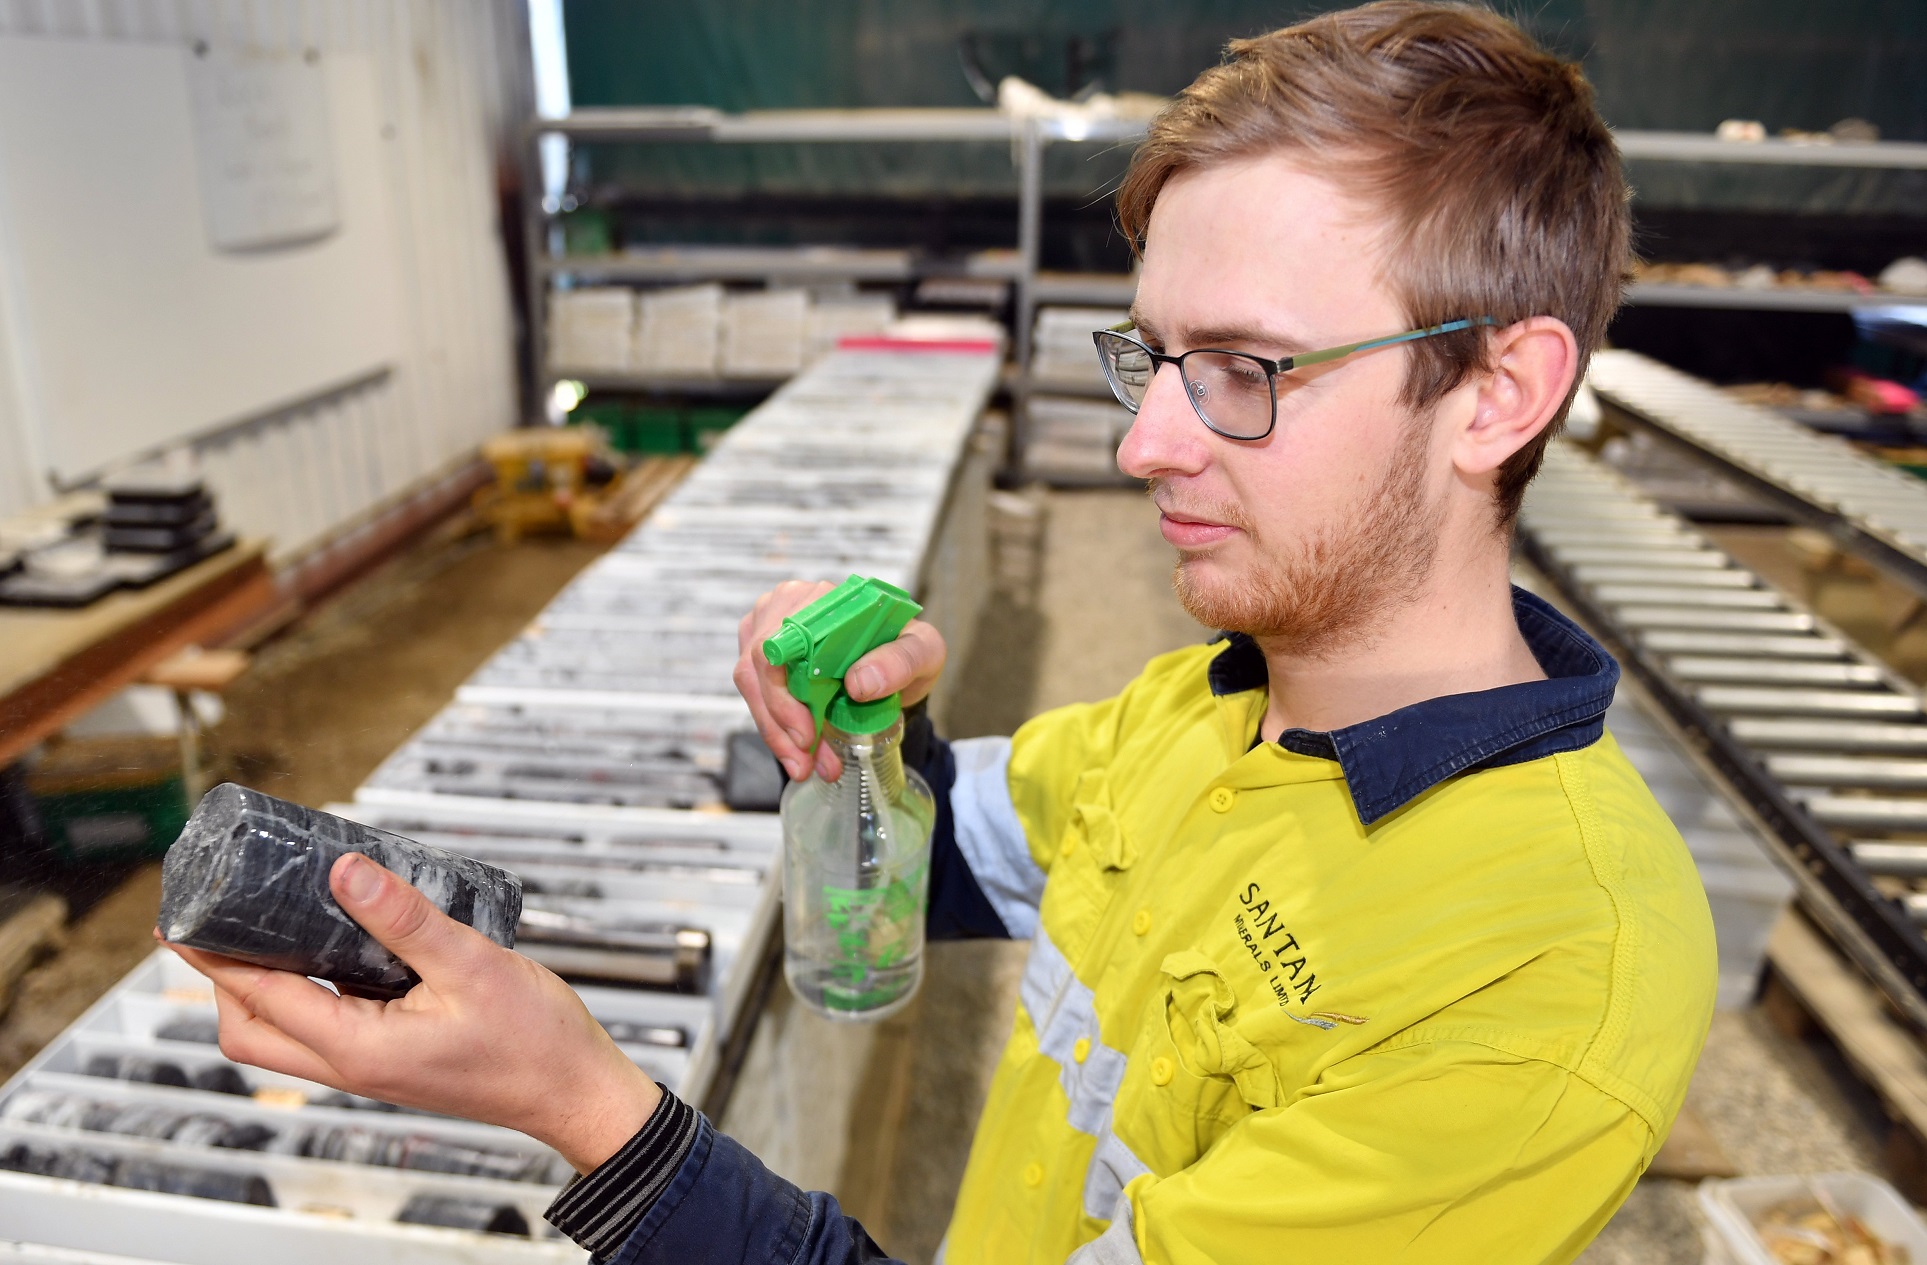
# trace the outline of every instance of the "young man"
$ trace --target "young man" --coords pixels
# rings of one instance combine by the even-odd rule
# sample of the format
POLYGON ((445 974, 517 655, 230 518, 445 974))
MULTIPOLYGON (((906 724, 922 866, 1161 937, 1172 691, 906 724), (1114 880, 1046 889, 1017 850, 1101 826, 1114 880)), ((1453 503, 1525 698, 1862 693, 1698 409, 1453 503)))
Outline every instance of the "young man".
MULTIPOLYGON (((929 746, 925 766, 946 807, 933 864, 932 928, 1033 939, 1014 1030, 993 1084, 945 1248, 948 1262, 1559 1262, 1575 1257, 1631 1189, 1677 1112, 1710 1018, 1715 971, 1707 905, 1682 843, 1602 727, 1618 668, 1580 629, 1508 583, 1508 531, 1520 497, 1616 304, 1628 254, 1625 192, 1612 142, 1579 75, 1485 11, 1396 0, 1234 44, 1155 124, 1120 193, 1121 220, 1145 258, 1132 327, 1097 336, 1115 390, 1137 416, 1118 463, 1150 484, 1186 608, 1228 638, 1157 659, 1116 699, 1041 715, 1012 738, 929 746)), ((304 980, 186 953, 215 980, 230 1055, 378 1097, 494 1120, 550 1142, 586 1175, 560 1196, 550 1218, 599 1256, 621 1261, 869 1261, 882 1256, 828 1196, 797 1191, 632 1068, 554 977, 451 922, 372 863, 344 857, 334 881, 341 904, 423 975, 423 986, 387 1006, 336 998, 304 980)), ((839 772, 754 646, 821 588, 794 584, 768 595, 745 622, 738 680, 770 745, 795 778, 839 772)), ((943 667, 942 639, 916 623, 849 677, 853 694, 923 696, 943 667)))

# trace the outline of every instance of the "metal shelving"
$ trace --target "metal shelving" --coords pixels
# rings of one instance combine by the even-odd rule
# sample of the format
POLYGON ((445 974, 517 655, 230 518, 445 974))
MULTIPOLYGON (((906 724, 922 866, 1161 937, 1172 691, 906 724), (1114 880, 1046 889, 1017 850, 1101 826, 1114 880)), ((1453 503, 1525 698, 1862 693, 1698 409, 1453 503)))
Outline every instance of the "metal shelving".
POLYGON ((909 250, 824 247, 668 247, 595 255, 570 255, 540 258, 536 267, 550 276, 565 275, 586 279, 618 282, 762 281, 801 284, 829 281, 905 282, 919 275, 914 257, 909 250))
POLYGON ((789 380, 784 377, 656 375, 618 372, 596 369, 558 367, 550 370, 547 376, 550 381, 570 380, 579 381, 590 391, 627 391, 657 394, 746 399, 761 399, 789 380))
MULTIPOLYGON (((643 141, 724 144, 771 143, 1001 143, 1010 145, 1019 176, 1017 261, 1009 273, 1016 286, 1015 356, 1019 366, 1029 363, 1029 328, 1041 292, 1038 262, 1042 220, 1044 150, 1054 143, 1123 143, 1143 136, 1144 121, 1074 117, 1020 118, 987 109, 783 110, 728 114, 699 107, 581 109, 564 118, 532 121, 529 139, 554 134, 585 142, 643 141)), ((547 215, 532 197, 527 210, 528 301, 533 323, 531 349, 539 382, 545 384, 566 375, 614 389, 656 389, 655 381, 605 374, 565 374, 547 367, 546 294, 549 278, 558 275, 590 276, 607 280, 904 280, 919 274, 908 253, 798 247, 782 258, 778 252, 744 252, 731 259, 718 254, 715 271, 702 271, 695 258, 656 260, 609 256, 580 259, 552 256, 547 249, 547 215)), ((1010 460, 1021 459, 1022 425, 1012 427, 1010 460)))
POLYGON ((1622 158, 1630 160, 1794 166, 1811 166, 1927 170, 1927 143, 1882 141, 1864 142, 1824 142, 1771 138, 1755 142, 1729 142, 1707 133, 1667 131, 1622 130, 1614 133, 1622 158))
POLYGON ((1927 297, 1878 292, 1872 294, 1788 287, 1767 289, 1681 285, 1666 283, 1634 283, 1625 288, 1625 302, 1632 307, 1683 307, 1734 310, 1847 313, 1863 309, 1927 303, 1927 297))
MULTIPOLYGON (((1129 305, 1136 285, 1129 275, 1044 274, 1039 268, 1043 197, 1043 154, 1054 143, 1131 143, 1144 135, 1144 120, 1073 116, 1019 118, 990 109, 771 110, 730 114, 704 107, 584 108, 564 118, 533 121, 529 138, 554 134, 585 142, 645 141, 715 144, 824 143, 1007 143, 1019 176, 1014 354, 1019 373, 1008 382, 1017 406, 1009 456, 1013 464, 1022 461, 1024 401, 1030 393, 1056 392, 1058 385, 1028 378, 1034 313, 1041 304, 1129 305)), ((811 248, 716 258, 711 272, 695 260, 655 260, 610 256, 571 260, 548 255, 544 230, 548 217, 531 198, 527 224, 529 309, 536 316, 532 347, 542 381, 561 376, 546 369, 545 292, 550 276, 571 275, 614 280, 902 280, 917 274, 916 261, 887 252, 811 248)), ((1733 143, 1700 133, 1625 130, 1614 134, 1627 160, 1780 166, 1927 169, 1927 144, 1909 142, 1815 143, 1782 139, 1733 143)), ((1633 305, 1837 312, 1907 301, 1904 296, 1863 296, 1824 291, 1721 289, 1666 285, 1630 286, 1626 300, 1633 305)), ((604 375, 583 375, 613 387, 651 386, 604 375)))

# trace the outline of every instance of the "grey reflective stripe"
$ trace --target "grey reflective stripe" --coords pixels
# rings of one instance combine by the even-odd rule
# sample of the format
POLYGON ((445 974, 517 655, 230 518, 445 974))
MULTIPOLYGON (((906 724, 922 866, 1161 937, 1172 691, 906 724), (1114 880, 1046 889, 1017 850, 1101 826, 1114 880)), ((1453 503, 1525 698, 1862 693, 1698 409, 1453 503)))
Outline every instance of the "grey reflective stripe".
POLYGON ((1144 1265, 1143 1258, 1136 1246, 1133 1230, 1133 1211, 1128 1197, 1120 1196, 1112 1212, 1111 1224, 1101 1235, 1078 1249, 1067 1258, 1066 1265, 1144 1265))
POLYGON ((1098 1138, 1084 1185, 1083 1206, 1094 1217, 1104 1216, 1126 1183, 1150 1170, 1112 1131, 1112 1106, 1126 1066, 1126 1054, 1101 1042, 1093 992, 1077 979, 1069 963, 1040 926, 1033 939, 1031 952, 1020 985, 1020 998, 1037 1034, 1040 1051, 1060 1066, 1060 1084, 1067 1098, 1067 1122, 1074 1128, 1098 1138), (1086 1055, 1081 1063, 1075 1058, 1078 1039, 1089 1039, 1086 1055))
POLYGON ((1094 1136, 1104 1128, 1125 1068, 1125 1054, 1101 1043, 1093 992, 1080 981, 1041 927, 1033 938, 1033 946, 1020 987, 1020 996, 1036 1030, 1040 1050, 1060 1065, 1060 1082, 1068 1101, 1067 1119, 1073 1128, 1094 1136), (1089 1041, 1082 1063, 1076 1059, 1076 1045, 1081 1038, 1089 1041))
MULTIPOLYGON (((1089 1216, 1103 1218, 1116 1204, 1128 1184, 1138 1176, 1149 1174, 1151 1170, 1113 1133, 1111 1117, 1108 1111, 1088 1168, 1083 1193, 1083 1208, 1089 1216)), ((1129 1203, 1124 1204, 1128 1216, 1129 1203)))
POLYGON ((951 746, 957 769, 950 800, 957 844, 969 869, 1014 940, 1031 937, 1038 927, 1038 911, 1046 876, 1032 858, 1027 839, 1011 799, 1007 778, 1011 747, 1009 737, 990 737, 955 741, 951 746))
POLYGON ((947 1231, 945 1236, 941 1239, 933 1258, 932 1265, 943 1265, 947 1247, 947 1231))

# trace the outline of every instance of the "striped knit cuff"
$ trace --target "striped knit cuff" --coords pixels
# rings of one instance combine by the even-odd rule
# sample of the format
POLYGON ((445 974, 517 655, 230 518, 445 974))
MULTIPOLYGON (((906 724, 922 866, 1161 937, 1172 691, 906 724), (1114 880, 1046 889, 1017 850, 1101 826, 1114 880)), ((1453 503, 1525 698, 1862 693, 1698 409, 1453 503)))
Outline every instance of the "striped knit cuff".
POLYGON ((664 1087, 660 1104, 636 1134, 620 1150, 593 1171, 570 1182, 545 1211, 544 1218, 598 1260, 613 1254, 636 1228, 683 1163, 695 1141, 700 1115, 664 1087))

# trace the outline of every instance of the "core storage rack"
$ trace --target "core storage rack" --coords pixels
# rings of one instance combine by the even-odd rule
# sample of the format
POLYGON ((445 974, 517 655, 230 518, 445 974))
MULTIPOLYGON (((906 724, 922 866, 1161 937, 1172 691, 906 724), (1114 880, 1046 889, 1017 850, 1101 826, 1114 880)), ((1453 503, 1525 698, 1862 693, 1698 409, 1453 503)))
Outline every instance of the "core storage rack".
POLYGON ((1624 666, 1737 792, 1796 882, 1803 906, 1915 1027, 1927 1032, 1927 904, 1915 887, 1927 870, 1927 712, 1917 689, 1791 597, 1768 585, 1684 519, 1659 505, 1617 471, 1563 440, 1548 449, 1544 468, 1528 493, 1519 521, 1519 543, 1528 560, 1553 581, 1624 666))
MULTIPOLYGON (((501 865, 522 878, 526 907, 517 947, 565 977, 629 1058, 686 1099, 715 1113, 723 1105, 775 966, 780 824, 773 812, 729 812, 722 806, 731 740, 752 728, 731 683, 737 623, 756 597, 779 580, 873 574, 919 593, 929 617, 961 648, 974 624, 984 576, 983 501, 997 456, 980 423, 999 368, 995 346, 939 349, 895 343, 828 354, 747 416, 638 529, 583 572, 442 711, 398 749, 336 813, 501 865)), ((554 1152, 513 1131, 395 1109, 226 1061, 214 1043, 215 1011, 205 981, 163 950, 131 974, 0 1090, 0 1165, 0 1214, 6 1236, 63 1249, 199 1265, 275 1262, 582 1261, 583 1253, 540 1219, 569 1170, 554 1152)))
POLYGON ((1605 349, 1594 356, 1588 379, 1603 405, 1621 422, 1652 434, 1764 498, 1927 597, 1927 483, 1832 436, 1822 435, 1767 408, 1735 400, 1711 385, 1635 352, 1605 349))

